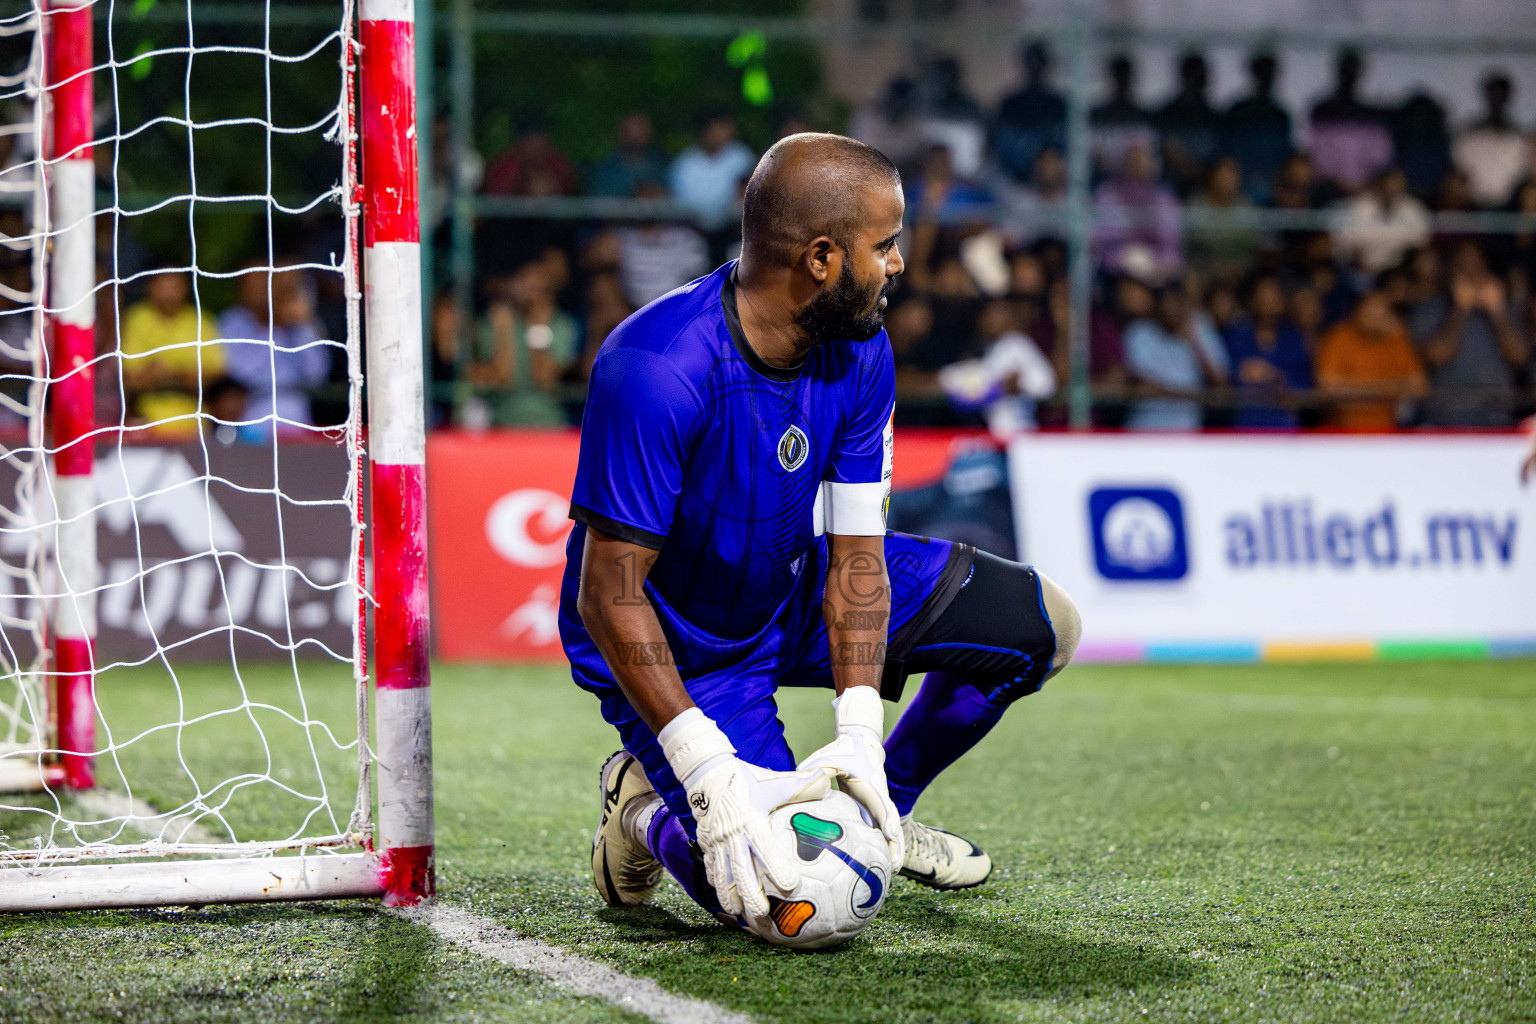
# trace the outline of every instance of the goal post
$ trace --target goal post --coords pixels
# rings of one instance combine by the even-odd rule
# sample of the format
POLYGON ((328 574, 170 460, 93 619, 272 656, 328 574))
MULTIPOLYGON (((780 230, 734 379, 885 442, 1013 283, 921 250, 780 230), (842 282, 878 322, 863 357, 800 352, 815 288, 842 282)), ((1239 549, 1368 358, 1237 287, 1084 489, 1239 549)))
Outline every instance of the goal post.
POLYGON ((214 30, 204 43, 191 0, 180 0, 186 22, 125 41, 103 0, 33 0, 30 12, 0 16, 0 43, 31 35, 26 67, 0 67, 0 110, 30 104, 31 118, 0 125, 0 379, 24 385, 0 389, 0 907, 3 911, 356 897, 407 906, 434 894, 423 354, 413 0, 338 0, 330 34, 280 49, 270 13, 244 37, 214 30), (266 102, 209 115, 196 82, 206 67, 261 69, 248 83, 266 102), (334 367, 336 419, 296 414, 290 378, 299 366, 334 367), (179 110, 129 116, 127 86, 185 63, 179 110), (127 170, 159 132, 155 159, 181 145, 189 166, 156 194, 127 170), (203 156, 223 132, 238 136, 260 168, 233 167, 219 193, 203 156), (180 216, 185 252, 136 256, 126 239, 180 216), (339 71, 332 108, 316 113, 312 78, 280 79, 330 57, 339 71), (328 186, 282 162, 285 149, 307 165, 322 143, 339 158, 328 186), (149 288, 174 277, 191 296, 155 321, 149 288), (170 412, 153 413, 139 393, 159 387, 181 399, 170 412), (219 250, 238 222, 256 252, 219 250), (316 313, 319 293, 334 294, 335 325, 316 313), (140 307, 154 329, 130 336, 140 307), (214 300, 235 303, 214 323, 214 300))

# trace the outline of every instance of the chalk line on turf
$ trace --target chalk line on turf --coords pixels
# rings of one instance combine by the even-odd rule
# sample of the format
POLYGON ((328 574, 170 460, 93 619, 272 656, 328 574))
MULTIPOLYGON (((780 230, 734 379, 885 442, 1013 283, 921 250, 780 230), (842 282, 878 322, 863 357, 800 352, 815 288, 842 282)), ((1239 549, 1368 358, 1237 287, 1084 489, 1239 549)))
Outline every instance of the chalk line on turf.
POLYGON ((409 921, 429 927, 438 937, 512 967, 537 973, 559 986, 580 995, 600 998, 664 1024, 753 1024, 752 1018, 701 999, 671 993, 651 979, 632 977, 600 963, 523 936, 487 918, 459 908, 439 903, 389 911, 409 921))

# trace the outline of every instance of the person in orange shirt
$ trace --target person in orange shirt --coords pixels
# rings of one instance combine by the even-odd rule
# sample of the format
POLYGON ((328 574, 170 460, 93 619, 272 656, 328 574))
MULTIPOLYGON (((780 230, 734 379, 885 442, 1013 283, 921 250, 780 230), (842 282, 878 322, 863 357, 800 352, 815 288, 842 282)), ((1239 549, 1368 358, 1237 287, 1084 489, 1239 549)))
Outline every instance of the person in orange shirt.
POLYGON ((1396 425, 1398 406, 1405 401, 1422 399, 1427 393, 1427 379, 1402 322, 1396 315, 1385 292, 1375 288, 1360 299, 1351 317, 1335 325, 1320 339, 1315 376, 1320 393, 1332 402, 1325 419, 1328 425, 1345 430, 1358 431, 1392 430, 1396 425))

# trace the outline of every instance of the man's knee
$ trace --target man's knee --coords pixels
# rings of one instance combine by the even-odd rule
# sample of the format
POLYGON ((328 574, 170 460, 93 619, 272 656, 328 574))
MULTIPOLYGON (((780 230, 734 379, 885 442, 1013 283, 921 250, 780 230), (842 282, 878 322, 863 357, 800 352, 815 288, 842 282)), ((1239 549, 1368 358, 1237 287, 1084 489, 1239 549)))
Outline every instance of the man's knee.
POLYGON ((1081 619, 1077 608, 1065 591, 1046 575, 1037 571, 1043 605, 1055 635, 1056 645, 1050 668, 1044 678, 1048 680, 1056 675, 1071 661, 1081 637, 1081 619))

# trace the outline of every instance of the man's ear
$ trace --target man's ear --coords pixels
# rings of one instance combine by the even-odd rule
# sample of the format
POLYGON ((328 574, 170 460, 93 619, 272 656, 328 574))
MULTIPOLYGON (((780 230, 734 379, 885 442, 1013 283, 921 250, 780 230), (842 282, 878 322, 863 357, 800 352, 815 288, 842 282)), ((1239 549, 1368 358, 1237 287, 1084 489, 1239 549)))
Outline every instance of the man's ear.
POLYGON ((837 279, 840 272, 843 255, 842 251, 830 237, 822 235, 815 238, 808 244, 804 252, 804 264, 809 274, 818 287, 837 279))

